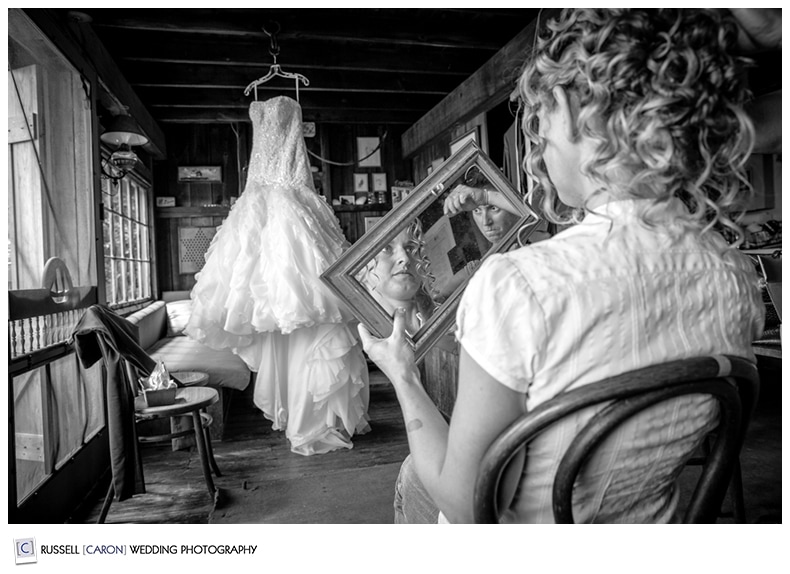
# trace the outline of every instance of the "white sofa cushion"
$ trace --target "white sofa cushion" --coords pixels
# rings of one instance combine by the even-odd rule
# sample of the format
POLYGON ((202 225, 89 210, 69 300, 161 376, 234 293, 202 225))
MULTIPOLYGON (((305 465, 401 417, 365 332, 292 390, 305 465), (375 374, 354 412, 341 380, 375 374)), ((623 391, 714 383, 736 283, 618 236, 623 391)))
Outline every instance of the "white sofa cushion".
POLYGON ((153 359, 163 362, 169 372, 184 371, 201 371, 209 374, 208 385, 243 390, 248 386, 251 378, 251 373, 246 364, 237 356, 228 350, 216 351, 186 336, 164 337, 151 346, 147 351, 153 359))

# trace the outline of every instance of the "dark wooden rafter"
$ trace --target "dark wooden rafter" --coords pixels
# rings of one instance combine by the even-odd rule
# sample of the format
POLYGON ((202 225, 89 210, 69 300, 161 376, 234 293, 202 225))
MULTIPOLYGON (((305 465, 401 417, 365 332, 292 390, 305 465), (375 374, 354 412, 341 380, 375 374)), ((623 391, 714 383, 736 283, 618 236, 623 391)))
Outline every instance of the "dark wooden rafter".
MULTIPOLYGON (((359 46, 348 43, 328 43, 314 40, 298 40, 290 43, 280 42, 281 50, 277 61, 284 67, 302 73, 312 70, 346 70, 411 74, 432 74, 455 75, 461 79, 469 75, 496 50, 480 50, 472 54, 461 55, 444 48, 409 47, 381 44, 359 46)), ((259 39, 236 38, 231 43, 222 37, 152 31, 142 33, 126 30, 116 30, 104 40, 118 61, 158 62, 174 64, 208 64, 218 66, 256 66, 267 67, 274 62, 267 43, 259 39)))
POLYGON ((280 30, 277 35, 281 43, 287 44, 291 41, 314 40, 361 44, 378 44, 495 51, 501 46, 501 24, 503 19, 523 17, 524 10, 470 9, 466 10, 400 9, 381 10, 377 9, 235 9, 231 11, 220 9, 168 10, 172 18, 164 18, 160 9, 144 9, 119 17, 114 9, 89 10, 97 27, 117 30, 156 31, 259 39, 268 45, 268 37, 261 28, 268 22, 278 22, 280 30))
MULTIPOLYGON (((377 123, 411 125, 472 74, 533 18, 537 9, 334 9, 237 9, 81 9, 91 20, 90 26, 101 39, 124 76, 158 122, 198 123, 248 121, 247 109, 251 98, 245 98, 242 91, 251 81, 267 73, 274 60, 269 36, 263 30, 275 31, 280 50, 276 61, 286 70, 307 75, 311 85, 299 87, 305 120, 355 124, 377 123)), ((294 84, 279 78, 258 88, 260 100, 282 94, 294 96, 294 84)))
MULTIPOLYGON (((299 99, 303 109, 330 109, 343 108, 359 110, 378 110, 382 108, 392 110, 421 112, 436 105, 443 97, 435 95, 411 94, 406 95, 394 94, 382 94, 373 101, 369 94, 353 92, 316 92, 300 88, 299 99)), ((138 88, 138 92, 150 108, 173 107, 232 108, 247 109, 253 97, 244 95, 242 90, 231 89, 198 90, 196 94, 185 94, 183 89, 138 88)), ((289 89, 293 92, 293 84, 289 85, 287 80, 282 80, 278 88, 269 91, 287 94, 289 89)), ((267 99, 276 93, 261 95, 259 92, 259 99, 267 99)))
MULTIPOLYGON (((266 73, 270 66, 232 66, 189 64, 173 65, 161 62, 143 62, 129 61, 124 64, 125 76, 134 88, 189 88, 209 90, 214 89, 236 89, 241 93, 252 80, 266 73)), ((423 74, 396 74, 389 72, 371 72, 348 70, 311 70, 307 72, 310 84, 304 91, 384 94, 388 93, 445 96, 465 78, 456 76, 423 74)), ((278 80, 269 84, 263 84, 258 87, 259 91, 281 90, 291 83, 287 80, 278 80)))
MULTIPOLYGON (((419 119, 421 112, 377 110, 331 109, 315 110, 309 109, 303 109, 303 120, 319 123, 345 124, 398 125, 409 126, 419 119)), ((248 109, 232 108, 198 108, 166 107, 153 109, 158 120, 162 124, 171 123, 197 124, 208 123, 229 123, 250 122, 248 109)))

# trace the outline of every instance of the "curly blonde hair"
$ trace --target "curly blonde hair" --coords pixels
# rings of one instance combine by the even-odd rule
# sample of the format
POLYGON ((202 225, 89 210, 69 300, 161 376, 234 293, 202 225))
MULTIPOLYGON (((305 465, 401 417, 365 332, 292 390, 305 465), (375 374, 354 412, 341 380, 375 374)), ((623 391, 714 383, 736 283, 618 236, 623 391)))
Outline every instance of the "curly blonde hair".
POLYGON ((557 20, 551 21, 519 78, 519 91, 526 106, 522 128, 533 144, 524 161, 524 169, 534 178, 533 194, 544 192, 543 209, 548 219, 556 223, 576 222, 587 208, 562 216, 557 208, 557 192, 550 180, 542 156, 546 143, 538 134, 537 116, 542 107, 551 110, 556 104, 551 90, 558 85, 568 91, 577 113, 576 131, 598 143, 593 160, 582 166, 582 172, 600 185, 594 196, 605 191, 619 198, 653 199, 641 216, 648 225, 657 223, 662 209, 673 197, 681 198, 688 208, 688 216, 675 223, 700 227, 704 232, 717 224, 731 230, 741 242, 743 235, 738 222, 752 190, 745 177, 743 168, 754 144, 754 127, 741 107, 750 95, 746 87, 744 70, 749 61, 731 53, 738 33, 733 20, 713 9, 565 9, 557 20))
MULTIPOLYGON (((416 244, 416 248, 412 255, 415 262, 415 270, 421 285, 415 296, 418 306, 422 312, 432 313, 436 305, 429 293, 435 278, 430 269, 430 262, 425 251, 425 241, 423 235, 422 225, 420 219, 416 219, 407 226, 407 237, 416 244)), ((356 279, 369 289, 374 289, 381 279, 376 273, 375 270, 380 254, 378 254, 356 273, 356 279)))

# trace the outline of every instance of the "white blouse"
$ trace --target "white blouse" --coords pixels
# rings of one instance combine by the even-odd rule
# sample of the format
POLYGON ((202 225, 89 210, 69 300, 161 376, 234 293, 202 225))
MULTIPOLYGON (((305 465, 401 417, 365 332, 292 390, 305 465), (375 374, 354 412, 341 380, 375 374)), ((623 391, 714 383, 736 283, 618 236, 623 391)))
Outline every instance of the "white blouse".
MULTIPOLYGON (((711 354, 729 354, 755 360, 750 343, 761 333, 765 312, 754 267, 745 255, 729 248, 718 234, 681 232, 674 238, 656 228, 643 225, 636 216, 643 200, 611 201, 582 222, 547 240, 504 254, 489 257, 466 287, 457 315, 457 338, 468 354, 499 382, 524 395, 528 410, 562 392, 637 368, 673 360, 711 354)), ((577 522, 608 521, 637 522, 671 520, 677 503, 670 476, 660 471, 695 447, 702 432, 717 421, 715 400, 701 397, 697 400, 679 399, 659 405, 649 414, 609 439, 577 492, 573 509, 577 522), (651 429, 649 442, 671 444, 665 449, 628 440, 636 427, 651 429)), ((526 471, 515 501, 503 519, 522 522, 552 522, 551 485, 562 452, 578 427, 593 413, 587 412, 549 430, 530 447, 526 471)), ((684 209, 678 202, 672 209, 684 209)))

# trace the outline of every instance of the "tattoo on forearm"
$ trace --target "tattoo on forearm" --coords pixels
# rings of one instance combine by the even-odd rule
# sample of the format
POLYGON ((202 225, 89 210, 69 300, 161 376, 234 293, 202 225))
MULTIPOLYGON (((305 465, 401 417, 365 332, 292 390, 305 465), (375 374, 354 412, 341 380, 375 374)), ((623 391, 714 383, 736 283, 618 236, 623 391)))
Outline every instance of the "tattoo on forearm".
POLYGON ((412 432, 418 430, 423 427, 423 423, 418 419, 413 419, 407 423, 406 428, 407 432, 412 432))

